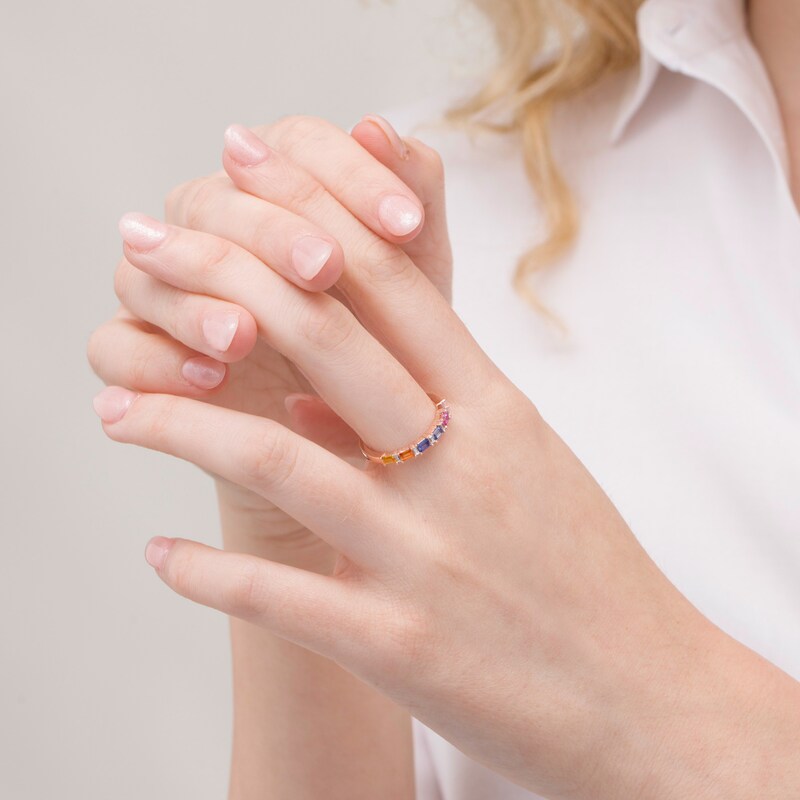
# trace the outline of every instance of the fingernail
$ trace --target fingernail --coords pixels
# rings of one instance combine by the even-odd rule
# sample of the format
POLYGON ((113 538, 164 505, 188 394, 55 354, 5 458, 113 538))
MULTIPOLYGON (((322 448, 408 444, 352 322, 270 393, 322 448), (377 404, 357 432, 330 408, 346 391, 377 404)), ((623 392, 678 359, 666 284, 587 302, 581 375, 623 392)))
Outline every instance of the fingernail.
POLYGON ((164 564, 173 540, 166 537, 156 536, 149 540, 145 549, 145 558, 148 564, 158 571, 164 564))
POLYGON ((234 312, 211 312, 204 317, 202 324, 203 335, 210 348, 220 352, 227 352, 238 328, 239 320, 239 314, 234 312))
POLYGON ((116 386, 109 386, 100 391, 93 399, 93 408, 104 423, 115 423, 122 419, 133 402, 140 395, 125 388, 116 386))
POLYGON ((307 280, 314 278, 327 262, 333 250, 333 245, 328 241, 312 235, 305 235, 295 241, 292 251, 292 262, 295 269, 300 276, 307 280))
POLYGON ((417 204, 412 201, 407 197, 402 195, 391 195, 386 197, 381 201, 378 212, 379 219, 385 228, 392 234, 396 236, 405 236, 418 228, 422 220, 422 213, 417 204))
POLYGON ((410 154, 407 146, 388 121, 382 117, 376 114, 368 114, 363 117, 361 121, 367 121, 376 125, 382 130, 396 154, 403 160, 407 160, 410 154))
POLYGON ((242 166, 253 166, 266 160, 273 150, 247 127, 239 124, 230 124, 224 133, 224 139, 225 147, 232 159, 242 166))
POLYGON ((135 250, 145 252, 153 249, 164 240, 168 232, 168 226, 159 220, 144 214, 136 212, 128 212, 123 214, 118 223, 120 233, 125 242, 135 250))
POLYGON ((225 377, 226 371, 225 365, 205 356, 200 356, 187 359, 182 365, 181 373, 188 382, 200 389, 212 389, 219 385, 225 377))
POLYGON ((287 412, 291 415, 298 404, 306 403, 315 399, 314 396, 301 393, 292 393, 285 396, 284 403, 287 412))

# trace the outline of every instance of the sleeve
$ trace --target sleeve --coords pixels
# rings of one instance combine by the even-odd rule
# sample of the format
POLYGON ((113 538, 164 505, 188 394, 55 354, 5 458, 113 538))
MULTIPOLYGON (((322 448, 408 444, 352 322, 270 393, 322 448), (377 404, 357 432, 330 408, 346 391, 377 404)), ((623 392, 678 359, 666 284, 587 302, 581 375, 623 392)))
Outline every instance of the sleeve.
POLYGON ((435 770, 435 766, 425 732, 425 727, 417 719, 412 719, 412 729, 413 739, 416 800, 444 800, 441 792, 435 770))

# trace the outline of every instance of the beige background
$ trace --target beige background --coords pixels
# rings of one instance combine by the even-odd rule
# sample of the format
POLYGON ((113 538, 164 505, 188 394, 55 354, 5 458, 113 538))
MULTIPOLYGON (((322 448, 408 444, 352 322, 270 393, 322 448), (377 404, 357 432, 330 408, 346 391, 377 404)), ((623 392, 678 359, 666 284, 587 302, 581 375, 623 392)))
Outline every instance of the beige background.
POLYGON ((224 3, 183 0, 0 2, 0 157, 3 260, 0 276, 0 332, 2 336, 2 553, 0 569, 0 798, 220 799, 226 794, 230 740, 229 661, 226 618, 172 594, 143 562, 143 547, 152 534, 182 535, 218 544, 218 527, 210 481, 190 464, 106 440, 90 405, 100 384, 87 365, 84 348, 90 331, 117 308, 111 278, 122 249, 116 221, 128 209, 162 216, 164 194, 175 184, 218 169, 224 127, 233 121, 254 125, 295 112, 324 116, 349 129, 364 112, 385 110, 439 90, 474 70, 474 49, 486 36, 455 0, 372 0, 236 0, 224 3))

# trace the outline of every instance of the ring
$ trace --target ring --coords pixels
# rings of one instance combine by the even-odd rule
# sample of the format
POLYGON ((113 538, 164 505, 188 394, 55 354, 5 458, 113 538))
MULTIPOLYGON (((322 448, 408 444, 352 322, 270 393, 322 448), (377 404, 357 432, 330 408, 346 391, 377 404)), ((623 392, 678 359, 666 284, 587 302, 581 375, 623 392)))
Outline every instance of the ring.
POLYGON ((448 425, 450 418, 450 410, 444 398, 436 400, 436 394, 426 393, 436 404, 436 410, 433 422, 426 434, 422 438, 407 446, 393 451, 379 452, 369 447, 359 437, 359 446, 362 453, 368 460, 385 465, 406 461, 418 456, 438 442, 448 425))

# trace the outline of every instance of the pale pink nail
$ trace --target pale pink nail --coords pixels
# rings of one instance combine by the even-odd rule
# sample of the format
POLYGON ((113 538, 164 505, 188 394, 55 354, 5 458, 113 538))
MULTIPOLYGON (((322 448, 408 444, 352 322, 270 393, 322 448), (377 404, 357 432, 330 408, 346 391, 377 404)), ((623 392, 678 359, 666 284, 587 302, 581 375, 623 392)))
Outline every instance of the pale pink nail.
POLYGON ((150 216, 137 212, 128 212, 123 214, 118 223, 120 233, 125 242, 134 249, 140 251, 148 251, 154 248, 164 240, 169 230, 166 224, 150 216))
POLYGON ((109 386, 100 391, 93 399, 93 405, 96 412, 104 423, 115 423, 122 419, 133 402, 140 395, 125 388, 116 386, 109 386))
POLYGON ((148 564, 158 571, 163 566, 173 541, 167 537, 157 536, 151 539, 147 544, 145 550, 145 558, 148 564))
POLYGON ((418 228, 422 220, 422 213, 418 205, 405 196, 401 195, 391 195, 386 197, 381 201, 378 212, 379 219, 385 228, 392 234, 396 236, 405 236, 418 228))
POLYGON ((313 279, 321 270, 328 260, 333 250, 333 245, 328 241, 312 235, 305 235, 295 241, 292 251, 292 262, 295 269, 300 276, 307 280, 313 279))
POLYGON ((316 398, 311 395, 300 393, 292 393, 285 396, 284 401, 285 408, 289 414, 292 414, 297 405, 309 402, 313 402, 316 398))
POLYGON ((382 117, 376 114, 368 114, 363 117, 361 121, 368 121, 378 126, 384 133, 393 149, 401 159, 406 160, 409 158, 409 149, 388 121, 382 117))
POLYGON ((205 356, 198 356, 186 360, 182 365, 181 372, 184 378, 190 383, 200 389, 212 389, 219 385, 225 377, 226 371, 225 365, 205 356))
POLYGON ((224 133, 224 139, 225 147, 232 159, 242 166, 253 166, 266 160, 273 151, 269 146, 247 127, 239 124, 230 124, 224 133))
POLYGON ((230 346, 236 333, 239 322, 239 314, 235 312, 216 311, 206 315, 202 323, 202 330, 205 340, 212 349, 221 352, 226 352, 230 346))

